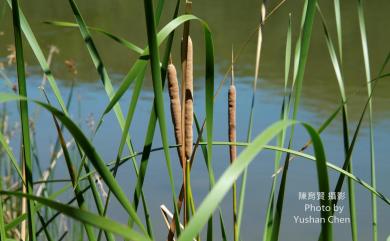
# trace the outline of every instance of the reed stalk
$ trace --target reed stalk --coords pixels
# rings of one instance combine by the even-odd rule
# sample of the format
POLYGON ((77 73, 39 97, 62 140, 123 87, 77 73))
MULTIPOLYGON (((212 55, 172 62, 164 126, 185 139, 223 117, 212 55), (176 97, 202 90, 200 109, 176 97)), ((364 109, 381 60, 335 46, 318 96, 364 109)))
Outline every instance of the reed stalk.
MULTIPOLYGON (((193 114, 193 65, 193 55, 192 42, 189 36, 190 30, 190 23, 186 22, 184 25, 183 36, 181 44, 181 53, 182 75, 182 118, 182 136, 183 150, 181 154, 183 179, 184 191, 184 210, 183 214, 184 218, 184 226, 186 226, 188 219, 188 213, 189 211, 187 201, 187 189, 186 191, 187 183, 187 162, 190 157, 192 152, 193 136, 192 130, 193 114)), ((186 0, 186 7, 185 11, 187 14, 191 13, 192 7, 192 2, 186 0)))
MULTIPOLYGON (((253 82, 252 92, 252 96, 249 115, 249 120, 247 134, 247 141, 250 142, 252 138, 253 119, 255 108, 256 98, 257 84, 259 76, 259 72, 261 53, 263 38, 263 28, 264 20, 266 17, 266 6, 267 0, 264 0, 261 5, 260 10, 260 23, 258 29, 258 34, 256 51, 255 66, 255 72, 253 82)), ((247 169, 245 169, 243 174, 240 195, 240 202, 238 212, 237 222, 238 230, 238 237, 240 237, 240 229, 242 220, 242 216, 244 211, 244 207, 246 187, 247 173, 247 169)))
MULTIPOLYGON (((359 24, 361 39, 362 48, 364 63, 365 72, 367 87, 367 94, 369 97, 372 95, 372 88, 373 90, 371 79, 371 69, 369 52, 368 45, 368 41, 366 27, 364 12, 364 0, 357 0, 358 14, 359 24)), ((373 102, 370 97, 368 109, 369 115, 369 129, 370 169, 370 173, 371 185, 376 189, 376 166, 374 134, 373 115, 373 102)), ((378 219, 377 208, 377 200, 375 195, 372 195, 371 198, 372 223, 372 235, 373 241, 378 241, 378 230, 377 223, 378 219)))
MULTIPOLYGON (((29 114, 28 102, 21 100, 19 103, 20 117, 22 133, 21 148, 21 155, 23 162, 23 171, 25 176, 26 188, 25 193, 29 194, 33 194, 33 176, 30 135, 29 114)), ((19 5, 18 0, 12 0, 12 11, 14 31, 15 44, 18 86, 18 93, 20 96, 27 97, 27 89, 25 69, 24 56, 22 37, 22 30, 20 20, 19 5)), ((23 202, 26 202, 26 211, 28 219, 27 225, 28 231, 28 236, 30 241, 36 241, 35 232, 35 215, 34 204, 32 200, 27 200, 23 197, 23 202)), ((26 239, 27 233, 22 238, 26 239)))
MULTIPOLYGON (((234 82, 234 54, 232 48, 232 57, 231 80, 231 84, 229 88, 228 95, 228 122, 229 142, 234 143, 236 142, 236 90, 234 82)), ((236 182, 233 182, 232 193, 233 223, 234 241, 238 241, 239 239, 238 235, 237 216, 237 197, 236 182)), ((237 146, 233 145, 229 145, 230 157, 230 162, 233 163, 237 157, 237 146)))

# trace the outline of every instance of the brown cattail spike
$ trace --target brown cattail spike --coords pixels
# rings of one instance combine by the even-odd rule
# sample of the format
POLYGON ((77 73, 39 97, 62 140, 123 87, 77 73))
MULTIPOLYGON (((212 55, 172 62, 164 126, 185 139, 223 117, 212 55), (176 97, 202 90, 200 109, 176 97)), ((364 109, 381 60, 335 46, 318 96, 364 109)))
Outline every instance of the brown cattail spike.
MULTIPOLYGON (((229 142, 236 142, 236 89, 234 85, 231 85, 229 89, 228 96, 228 109, 229 119, 228 117, 229 125, 229 142)), ((230 145, 230 159, 232 163, 236 158, 237 154, 236 148, 237 149, 235 145, 230 145)))
MULTIPOLYGON (((236 89, 234 83, 234 57, 233 48, 232 46, 231 67, 231 83, 228 94, 228 112, 229 132, 229 142, 236 142, 236 89)), ((232 163, 236 158, 237 154, 237 149, 235 145, 230 145, 230 159, 232 163)))
MULTIPOLYGON (((170 102, 171 114, 174 130, 176 142, 178 146, 177 151, 178 151, 178 155, 180 158, 181 154, 181 149, 183 148, 182 143, 183 138, 182 135, 181 111, 181 106, 179 92, 179 88, 177 76, 177 72, 175 66, 170 62, 167 67, 168 81, 168 87, 170 99, 170 102)), ((179 163, 182 165, 182 162, 179 163)))
POLYGON ((185 156, 188 161, 191 157, 193 146, 193 48, 192 41, 190 37, 188 37, 187 52, 187 59, 185 67, 185 95, 185 156))

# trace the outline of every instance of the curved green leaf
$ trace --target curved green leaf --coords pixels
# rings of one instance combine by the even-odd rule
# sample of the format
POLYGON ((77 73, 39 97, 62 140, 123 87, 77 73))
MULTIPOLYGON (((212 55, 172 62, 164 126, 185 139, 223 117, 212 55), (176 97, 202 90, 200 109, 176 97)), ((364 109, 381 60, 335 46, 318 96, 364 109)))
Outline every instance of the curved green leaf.
MULTIPOLYGON (((279 121, 269 127, 265 130, 251 143, 243 150, 237 159, 222 175, 213 188, 206 197, 189 223, 187 227, 179 238, 179 241, 188 240, 196 236, 207 222, 209 218, 227 193, 236 180, 254 159, 254 157, 264 149, 266 144, 271 140, 281 131, 289 126, 293 125, 297 122, 291 121, 279 121)), ((318 177, 320 190, 325 192, 329 191, 329 185, 326 167, 326 161, 321 140, 317 132, 307 124, 302 124, 306 129, 313 140, 314 149, 316 158, 318 177)), ((330 223, 327 223, 322 226, 324 240, 332 240, 332 228, 330 223)), ((324 217, 330 216, 330 212, 323 212, 320 214, 324 217)), ((329 203, 323 203, 327 205, 329 203)))
MULTIPOLYGON (((132 205, 127 198, 125 194, 115 179, 103 160, 97 152, 86 136, 85 136, 76 123, 75 123, 64 113, 57 109, 51 106, 41 102, 33 100, 33 102, 44 108, 53 114, 57 118, 59 119, 72 135, 78 143, 85 153, 85 154, 91 162, 97 171, 101 176, 107 185, 111 190, 118 200, 143 232, 147 233, 142 223, 134 209, 132 205)), ((10 101, 15 100, 27 101, 27 99, 13 94, 4 93, 0 93, 0 102, 10 101)))
POLYGON ((54 201, 50 199, 35 196, 18 192, 0 191, 0 194, 5 195, 9 195, 28 198, 26 199, 32 200, 57 210, 64 214, 82 222, 110 232, 115 233, 127 239, 137 241, 151 241, 149 238, 142 235, 130 228, 122 224, 110 219, 106 218, 100 216, 87 211, 81 210, 77 208, 54 201))
MULTIPOLYGON (((144 52, 141 48, 125 39, 111 33, 101 28, 95 27, 87 26, 88 29, 102 34, 133 51, 138 54, 142 54, 144 52)), ((44 23, 56 26, 64 27, 79 28, 79 25, 75 23, 63 21, 44 21, 44 23)))

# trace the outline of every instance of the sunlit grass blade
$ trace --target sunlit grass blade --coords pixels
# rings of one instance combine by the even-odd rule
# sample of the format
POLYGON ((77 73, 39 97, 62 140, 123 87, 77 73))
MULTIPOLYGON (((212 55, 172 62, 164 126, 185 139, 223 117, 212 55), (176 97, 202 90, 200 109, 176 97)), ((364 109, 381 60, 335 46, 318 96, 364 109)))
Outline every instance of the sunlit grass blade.
MULTIPOLYGON (((53 76, 45 57, 40 47, 30 26, 21 9, 19 7, 19 16, 20 20, 21 28, 25 36, 27 41, 31 48, 42 70, 46 76, 48 80, 52 90, 57 100, 60 105, 62 110, 66 113, 67 113, 66 105, 65 104, 63 100, 59 89, 53 76)), ((7 0, 8 3, 10 7, 12 7, 11 2, 11 0, 7 0)))
MULTIPOLYGON (((139 197, 142 192, 142 187, 146 173, 148 162, 152 148, 152 144, 154 136, 157 119, 155 108, 156 108, 156 98, 155 96, 153 103, 146 134, 145 141, 141 158, 140 168, 133 196, 133 204, 137 210, 139 202, 139 197)), ((164 88, 166 79, 167 69, 168 62, 171 54, 172 45, 174 36, 174 30, 169 35, 166 46, 165 51, 162 62, 161 73, 162 84, 162 88, 164 88)), ((177 0, 175 10, 173 16, 173 20, 177 17, 179 9, 180 0, 177 0)), ((141 196, 145 212, 146 219, 148 219, 148 214, 145 209, 146 203, 143 196, 141 196)), ((156 14, 157 24, 160 18, 159 14, 161 14, 158 10, 156 14)), ((178 217, 174 218, 176 223, 180 223, 178 217)), ((159 6, 165 1, 161 0, 163 1, 159 1, 159 6)), ((145 67, 148 62, 144 61, 145 67)), ((116 97, 118 93, 117 91, 116 97)))
MULTIPOLYGON (((7 240, 7 236, 6 235, 4 219, 3 206, 3 201, 1 197, 0 200, 0 240, 7 240)), ((0 178, 0 190, 3 190, 3 185, 2 178, 0 178)))
POLYGON ((341 11, 340 0, 334 0, 334 6, 335 14, 336 26, 338 43, 339 55, 341 64, 342 64, 343 56, 343 42, 342 28, 341 11))
MULTIPOLYGON (((76 4, 74 0, 69 0, 69 3, 76 19, 76 21, 79 26, 80 32, 85 42, 91 58, 100 77, 107 95, 111 100, 113 92, 113 87, 110 78, 101 58, 97 49, 94 43, 87 27, 84 21, 76 4)), ((122 130, 123 130, 125 122, 121 108, 118 102, 113 108, 117 118, 119 124, 122 130)), ((134 152, 129 134, 126 141, 129 150, 131 154, 134 152)), ((98 124, 100 127, 100 122, 98 124)))
POLYGON ((227 237, 224 223, 223 218, 221 213, 220 213, 219 217, 221 232, 221 237, 223 241, 227 241, 227 237))
MULTIPOLYGON (((7 233, 8 232, 12 229, 18 226, 23 221, 27 218, 27 214, 22 214, 18 216, 13 220, 5 225, 5 229, 7 233)), ((66 185, 66 186, 55 192, 48 197, 46 198, 52 199, 52 200, 57 198, 57 197, 65 192, 70 188, 71 188, 71 185, 66 185)), ((36 235, 39 235, 41 229, 43 231, 50 223, 51 221, 49 220, 47 221, 46 221, 44 226, 39 230, 36 233, 36 235)), ((35 206, 36 210, 39 210, 44 207, 44 206, 39 203, 35 203, 35 206)))
MULTIPOLYGON (((318 11, 321 18, 326 42, 330 56, 336 76, 338 82, 339 90, 341 98, 341 102, 346 103, 343 105, 342 112, 343 134, 344 148, 346 160, 347 160, 348 152, 350 144, 349 141, 349 124, 347 106, 346 101, 347 97, 346 96, 343 75, 341 67, 341 63, 339 63, 335 49, 328 30, 324 15, 322 13, 318 4, 317 6, 318 11)), ((355 188, 352 180, 348 179, 348 183, 349 205, 351 220, 351 228, 353 240, 357 240, 357 222, 356 209, 355 188)), ((349 158, 348 165, 344 167, 352 174, 352 162, 349 158)), ((340 181, 344 181, 344 176, 340 176, 340 181)), ((342 46, 339 47, 341 53, 342 46)), ((337 34, 340 36, 341 32, 337 34)), ((341 61, 341 55, 340 59, 341 61)))
MULTIPOLYGON (((193 15, 183 15, 176 18, 167 24, 158 34, 157 38, 160 43, 169 36, 169 43, 172 41, 170 34, 174 32, 178 27, 187 21, 194 20, 198 21, 202 25, 205 34, 206 50, 206 86, 213 85, 214 64, 213 53, 213 47, 210 29, 209 28, 206 22, 193 15)), ((150 151, 152 145, 157 117, 156 116, 156 99, 154 99, 152 111, 149 118, 149 122, 144 144, 143 154, 141 160, 140 174, 138 178, 137 183, 136 190, 134 194, 134 203, 137 204, 139 197, 138 191, 142 187, 148 163, 150 151)), ((164 59, 163 67, 167 65, 169 55, 165 54, 164 59)), ((213 90, 209 88, 206 96, 212 95, 213 90)), ((163 82, 165 82, 165 75, 166 74, 162 74, 163 82)), ((209 134, 213 134, 211 128, 209 128, 209 134)), ((207 99, 206 103, 210 102, 207 99)), ((208 154, 209 158, 212 155, 208 154)), ((164 73, 166 70, 166 66, 164 71, 163 68, 164 73)), ((172 44, 167 44, 169 46, 172 44)), ((211 137, 210 143, 212 139, 211 137)), ((210 107, 209 110, 210 113, 210 107)))
MULTIPOLYGON (((292 121, 279 121, 266 129, 251 143, 243 150, 237 159, 222 175, 213 188, 206 197, 191 220, 188 225, 179 238, 179 241, 186 240, 196 236, 197 234, 207 222, 208 218, 218 206, 233 184, 236 179, 241 175, 257 154, 261 152, 266 144, 276 136, 283 129, 296 123, 292 121)), ((317 133, 313 128, 306 124, 303 124, 315 143, 314 147, 316 159, 316 162, 321 173, 318 173, 318 177, 320 188, 320 190, 325 192, 329 187, 327 181, 328 180, 326 168, 324 169, 326 162, 322 145, 322 143, 317 133)), ((328 223, 323 226, 323 230, 325 231, 324 240, 332 240, 331 235, 331 224, 328 223)), ((321 213, 326 217, 330 213, 324 212, 321 213)))
MULTIPOLYGON (((376 85, 376 82, 373 89, 371 93, 367 100, 363 110, 360 117, 356 128, 349 148, 346 154, 346 157, 343 165, 343 169, 345 170, 349 163, 353 152, 358 135, 366 112, 369 106, 370 100, 371 102, 372 94, 374 93, 374 89, 376 85)), ((336 185, 335 191, 338 192, 340 192, 342 188, 343 180, 341 177, 344 175, 340 175, 340 176, 336 185)), ((337 200, 335 200, 334 203, 337 203, 337 200)))
MULTIPOLYGON (((214 187, 215 183, 215 181, 214 172, 211 160, 208 159, 207 148, 207 141, 206 144, 201 146, 202 152, 204 158, 208 173, 210 186, 210 189, 214 187)), ((204 141, 202 134, 203 131, 201 126, 200 126, 199 122, 195 113, 194 114, 194 121, 198 136, 198 139, 194 149, 195 151, 198 144, 199 146, 199 143, 204 141)), ((223 220, 221 208, 219 208, 219 217, 221 232, 221 236, 222 240, 226 241, 227 239, 226 234, 226 230, 225 225, 223 220)), ((208 230, 210 230, 212 225, 212 219, 210 218, 208 222, 208 230)), ((214 146, 214 141, 213 144, 214 146)))
MULTIPOLYGON (((143 69, 140 73, 136 80, 136 83, 133 92, 126 119, 124 127, 122 133, 121 139, 116 158, 116 162, 114 166, 113 173, 114 177, 116 177, 117 172, 120 162, 121 157, 125 146, 127 135, 129 131, 132 120, 137 104, 138 100, 142 87, 144 79, 145 69, 143 69)), ((148 215, 148 208, 147 208, 143 193, 141 193, 141 197, 143 202, 148 232, 149 236, 153 239, 153 230, 152 230, 150 217, 148 215)), ((103 215, 107 215, 106 214, 110 200, 111 194, 111 190, 109 190, 107 195, 106 202, 105 207, 104 205, 103 215)), ((138 168, 133 161, 134 166, 134 170, 136 170, 136 175, 139 176, 138 168)))
POLYGON ((174 209, 177 210, 176 203, 176 193, 171 164, 171 161, 168 144, 168 138, 164 107, 163 93, 161 72, 159 52, 157 40, 156 24, 155 19, 153 8, 153 4, 152 0, 144 0, 144 7, 147 30, 148 43, 150 54, 150 64, 152 76, 154 97, 156 98, 155 105, 156 116, 159 123, 161 138, 163 145, 166 164, 167 169, 171 188, 171 193, 173 201, 174 209))
MULTIPOLYGON (((84 211, 88 211, 88 209, 86 201, 83 195, 80 191, 80 189, 76 182, 76 178, 77 174, 75 172, 69 152, 63 135, 59 124, 53 114, 53 121, 54 121, 57 132, 61 147, 63 151, 64 155, 64 157, 74 190, 74 191, 77 201, 79 208, 84 211)), ((88 240, 92 241, 96 240, 96 239, 93 228, 90 225, 84 224, 85 229, 88 239, 88 240)), ((45 97, 48 103, 49 104, 51 103, 50 102, 47 96, 46 92, 44 92, 45 97)))
POLYGON ((17 172, 17 173, 19 177, 22 181, 24 183, 25 183, 25 179, 24 181, 23 178, 22 172, 20 169, 18 162, 11 149, 11 147, 10 147, 2 133, 0 133, 0 143, 4 149, 4 150, 7 154, 13 166, 17 172))
MULTIPOLYGON (((113 176, 103 160, 97 152, 94 147, 80 129, 76 123, 75 123, 67 116, 62 112, 55 108, 47 104, 36 101, 33 102, 44 108, 53 114, 56 118, 60 120, 72 135, 78 143, 86 155, 97 171, 114 194, 118 200, 128 213, 131 217, 144 233, 147 233, 141 221, 137 215, 133 207, 127 198, 125 194, 113 176)), ((0 102, 12 101, 18 100, 23 101, 27 100, 22 96, 18 96, 11 94, 2 93, 0 96, 0 102)))
POLYGON ((388 53, 383 64, 382 65, 379 72, 379 75, 382 75, 386 67, 390 60, 390 52, 388 52, 388 53))
MULTIPOLYGON (((311 1, 305 1, 303 13, 302 18, 302 27, 298 43, 297 45, 299 50, 297 50, 295 55, 297 58, 293 61, 298 61, 298 63, 294 63, 294 68, 296 65, 296 69, 294 69, 293 83, 294 91, 294 99, 293 108, 292 119, 295 120, 297 116, 299 107, 305 70, 308 54, 316 7, 316 0, 311 1)), ((285 164, 283 171, 282 179, 281 179, 274 217, 274 222, 272 232, 271 240, 274 241, 278 240, 282 215, 284 199, 284 195, 287 177, 289 162, 289 155, 286 155, 285 164)), ((294 126, 293 124, 290 134, 289 147, 291 147, 294 134, 294 126)))
MULTIPOLYGON (((368 48, 368 43, 366 29, 364 13, 363 0, 358 0, 358 14, 359 24, 363 54, 365 71, 366 76, 367 88, 367 92, 368 96, 371 96, 372 89, 371 76, 370 62, 368 48)), ((376 187, 375 153, 374 138, 373 113, 372 101, 370 98, 369 105, 369 125, 370 147, 370 156, 371 178, 371 184, 375 189, 376 187)), ((377 205, 376 196, 372 195, 371 203, 372 215, 372 228, 373 240, 376 241, 378 240, 377 217, 377 205)))
MULTIPOLYGON (((86 43, 86 46, 88 50, 92 60, 99 75, 104 86, 106 92, 109 98, 111 99, 113 92, 113 87, 111 81, 100 56, 90 34, 76 4, 74 0, 69 0, 69 3, 75 16, 76 20, 79 26, 80 31, 86 43)), ((118 102, 113 108, 120 126, 123 131, 123 127, 124 129, 125 122, 121 108, 118 102)), ((133 220, 136 214, 132 206, 127 206, 129 203, 125 197, 121 197, 124 199, 121 202, 123 205, 125 202, 130 215, 133 220)), ((134 153, 130 137, 128 134, 126 140, 129 151, 132 155, 134 153)), ((142 224, 137 219, 136 217, 135 221, 136 220, 138 225, 142 224)), ((135 162, 134 158, 132 162, 135 162)))
MULTIPOLYGON (((328 193, 330 192, 328 172, 327 171, 326 160, 324 148, 320 137, 318 133, 314 128, 307 124, 303 124, 308 132, 310 136, 313 143, 313 146, 316 158, 317 176, 318 181, 319 185, 319 191, 324 193, 328 193)), ((332 202, 327 198, 323 199, 325 200, 320 200, 320 205, 323 206, 329 207, 329 210, 321 210, 321 217, 328 222, 321 223, 321 235, 320 239, 323 241, 332 241, 333 239, 332 222, 328 221, 332 214, 332 202)))
POLYGON ((51 236, 51 235, 46 227, 47 227, 46 223, 44 219, 39 211, 37 211, 37 215, 39 220, 44 228, 45 238, 46 236, 47 241, 54 241, 52 237, 51 236))
MULTIPOLYGON (((368 183, 364 181, 360 178, 346 171, 342 168, 335 165, 330 162, 327 162, 326 164, 328 168, 329 168, 352 179, 354 181, 369 191, 374 194, 382 200, 388 205, 390 205, 390 199, 384 195, 384 194, 373 188, 368 183)), ((284 153, 288 153, 291 155, 304 158, 315 162, 317 157, 302 152, 291 149, 278 147, 279 146, 265 145, 264 144, 264 149, 280 152, 284 153)), ((235 145, 245 147, 249 146, 251 143, 244 142, 240 142, 232 143, 223 141, 219 142, 220 141, 214 141, 213 144, 218 146, 223 145, 229 146, 230 145, 235 145)), ((206 145, 206 143, 202 142, 204 143, 200 143, 200 145, 206 145)))
POLYGON ((32 201, 36 201, 59 211, 64 214, 82 222, 92 225, 98 228, 106 230, 117 234, 127 239, 137 241, 150 241, 150 239, 135 231, 128 227, 113 220, 99 216, 90 212, 84 211, 77 208, 60 203, 47 198, 44 198, 22 193, 16 192, 0 191, 1 195, 11 195, 15 196, 24 197, 32 201))
MULTIPOLYGON (((140 72, 139 76, 136 79, 135 87, 134 87, 131 100, 129 104, 129 106, 126 119, 125 124, 123 128, 122 135, 120 143, 117 154, 117 160, 120 160, 121 155, 122 157, 123 150, 125 146, 127 134, 129 131, 135 111, 137 104, 141 91, 143 84, 145 75, 146 65, 140 72)), ((116 172, 115 170, 114 173, 116 172)))
MULTIPOLYGON (((261 52, 263 39, 263 26, 266 15, 266 1, 263 1, 260 6, 260 21, 258 29, 258 33, 255 63, 255 72, 253 82, 252 91, 252 95, 250 107, 249 118, 247 133, 247 141, 250 142, 252 138, 253 118, 255 110, 256 96, 257 88, 257 84, 259 76, 259 72, 261 52)), ((240 194, 239 201, 239 206, 237 214, 237 232, 236 236, 240 239, 241 226, 245 203, 246 184, 247 176, 247 170, 245 170, 242 178, 240 194)))
MULTIPOLYGON (((291 60, 291 44, 292 40, 291 19, 291 13, 289 16, 287 35, 286 39, 285 62, 284 90, 283 101, 280 116, 280 120, 287 120, 289 111, 290 111, 290 107, 291 95, 288 95, 287 90, 290 70, 291 60)), ((263 241, 268 241, 271 236, 272 230, 274 203, 275 188, 277 183, 277 178, 278 177, 274 176, 269 197, 263 234, 263 241)), ((285 140, 286 130, 284 130, 278 135, 277 142, 278 146, 283 147, 285 140)), ((274 161, 275 163, 275 167, 274 169, 276 173, 279 168, 280 164, 280 160, 282 156, 282 152, 276 152, 274 161)))
MULTIPOLYGON (((147 46, 140 57, 135 63, 121 83, 116 92, 112 96, 109 103, 104 110, 104 115, 108 113, 118 102, 133 82, 136 77, 142 68, 146 65, 149 58, 149 49, 147 46)), ((157 35, 157 41, 159 47, 167 39, 167 43, 171 42, 170 35, 181 25, 187 21, 198 21, 202 25, 207 39, 210 39, 211 33, 208 24, 203 20, 193 15, 183 15, 176 18, 177 14, 175 14, 174 19, 171 21, 160 30, 157 35), (210 34, 210 36, 206 36, 206 35, 210 34)), ((161 61, 162 63, 168 63, 169 55, 166 58, 167 52, 165 52, 163 61, 161 61)), ((206 74, 210 67, 211 68, 210 64, 206 64, 206 74)), ((166 72, 166 65, 164 64, 163 65, 162 71, 166 72)), ((172 45, 170 44, 166 45, 167 47, 172 45)), ((166 50, 170 50, 170 48, 166 48, 166 50)), ((161 76, 165 78, 165 74, 161 76)), ((206 41, 210 43, 210 40, 206 41)))
MULTIPOLYGON (((26 192, 29 194, 33 194, 33 169, 31 155, 30 132, 29 118, 28 103, 20 99, 19 104, 22 137, 21 138, 22 145, 21 152, 23 163, 23 167, 25 176, 26 192)), ((25 71, 23 47, 22 38, 22 32, 19 14, 19 4, 17 0, 12 0, 12 11, 14 31, 14 37, 16 52, 17 71, 18 87, 18 92, 20 96, 27 97, 27 89, 25 71)), ((34 204, 31 200, 27 200, 28 234, 30 241, 36 241, 35 232, 35 213, 34 204)))
MULTIPOLYGON (((88 26, 87 27, 88 30, 103 34, 105 36, 113 40, 119 44, 122 45, 136 53, 141 55, 144 51, 139 47, 133 43, 128 41, 125 39, 107 31, 101 28, 88 26)), ((44 21, 44 23, 49 24, 55 26, 73 28, 79 28, 79 24, 65 21, 44 21)))

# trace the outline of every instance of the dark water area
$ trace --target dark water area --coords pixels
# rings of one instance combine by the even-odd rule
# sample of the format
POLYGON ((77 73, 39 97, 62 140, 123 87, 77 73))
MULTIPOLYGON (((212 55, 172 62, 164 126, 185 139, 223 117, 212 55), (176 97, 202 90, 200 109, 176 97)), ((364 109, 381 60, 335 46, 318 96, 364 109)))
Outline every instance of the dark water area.
MULTIPOLYGON (((97 119, 109 101, 91 61, 78 29, 56 27, 42 23, 47 20, 74 21, 73 15, 67 1, 34 0, 30 1, 21 1, 21 5, 43 50, 48 53, 48 45, 56 45, 61 52, 54 56, 52 70, 64 98, 69 94, 73 77, 68 72, 63 63, 67 59, 73 59, 76 63, 78 71, 70 112, 73 119, 79 122, 86 134, 91 135, 87 120, 97 119)), ((298 35, 303 0, 287 0, 285 4, 268 19, 264 27, 264 37, 254 119, 253 136, 258 134, 272 123, 278 120, 282 101, 285 45, 288 19, 288 13, 292 15, 294 41, 298 35)), ((209 22, 214 38, 216 69, 216 85, 220 83, 229 67, 232 44, 237 51, 254 31, 259 20, 260 1, 212 0, 193 1, 193 13, 209 22)), ((320 19, 316 16, 303 87, 302 98, 298 119, 318 127, 333 113, 340 103, 338 86, 327 48, 320 19)), ((343 64, 351 123, 351 136, 354 131, 367 97, 360 34, 357 19, 357 0, 342 1, 342 9, 344 56, 343 64)), ((146 35, 142 1, 102 0, 85 0, 77 2, 88 25, 99 27, 123 37, 143 48, 146 42, 146 35)), ((304 202, 298 199, 298 192, 314 192, 318 189, 314 162, 297 157, 290 165, 280 240, 317 240, 320 228, 319 224, 295 224, 293 216, 305 215, 304 202)), ((274 151, 264 151, 249 166, 246 203, 242 229, 242 240, 261 240, 268 198, 274 170, 274 151)), ((388 159, 388 138, 390 131, 390 84, 387 78, 379 82, 373 98, 375 145, 377 165, 377 189, 386 196, 390 196, 388 181, 390 166, 388 159)), ((164 204, 171 208, 171 196, 163 152, 154 152, 151 157, 143 190, 150 209, 157 240, 165 240, 166 228, 160 213, 160 205, 164 204)), ((389 16, 390 2, 386 0, 365 1, 365 12, 372 76, 376 76, 390 48, 389 16)), ((235 66, 238 100, 237 127, 238 141, 245 141, 249 118, 256 49, 256 34, 253 34, 235 66)), ((116 88, 136 59, 137 55, 97 33, 92 34, 116 88)), ((148 74, 143 87, 130 132, 137 152, 142 150, 153 99, 152 82, 148 74)), ((204 46, 202 29, 193 23, 192 31, 195 53, 195 110, 201 120, 204 116, 204 46)), ((107 162, 114 159, 119 145, 121 133, 114 114, 110 112, 93 142, 98 151, 107 162)), ((357 141, 353 158, 355 175, 369 183, 370 177, 370 163, 368 118, 366 118, 357 141)), ((50 153, 50 147, 57 138, 50 114, 42 110, 36 123, 38 146, 43 168, 47 169, 50 153)), ((341 115, 322 135, 328 161, 341 167, 344 159, 341 115)), ((365 188, 356 183, 358 226, 360 240, 371 240, 371 195, 365 188)), ((200 204, 207 193, 209 184, 207 170, 202 155, 198 151, 191 174, 191 181, 196 203, 200 204)), ((225 84, 215 102, 215 141, 227 141, 227 84, 225 84)), ((25 43, 29 91, 32 98, 44 100, 38 88, 42 78, 42 74, 33 54, 25 43)), ((6 13, 0 24, 0 56, 8 55, 7 47, 13 40, 10 10, 6 7, 6 13)), ((130 198, 136 179, 131 163, 127 162, 119 170, 117 179, 130 198)), ((378 220, 379 240, 384 240, 390 233, 387 228, 390 220, 390 210, 387 204, 378 199, 378 220)), ((216 146, 214 150, 213 166, 217 179, 229 165, 228 147, 216 146)), ((320 5, 329 25, 334 43, 336 42, 333 2, 321 0, 320 5)), ((129 218, 114 199, 109 210, 110 217, 124 223, 129 218)), ((350 224, 335 224, 335 240, 350 240, 350 224)), ((176 150, 172 149, 172 161, 177 191, 181 182, 181 170, 176 157, 176 150)), ((231 229, 230 215, 231 195, 227 195, 221 205, 228 229, 231 229)), ((303 128, 297 128, 293 149, 298 149, 309 139, 303 128)), ((173 11, 174 3, 168 0, 159 29, 168 22, 173 11)), ((55 178, 68 178, 64 161, 60 158, 55 178)), ((173 61, 179 66, 180 32, 175 39, 173 61)), ((15 82, 15 66, 5 65, 4 73, 15 82)), ((9 104, 10 120, 17 120, 16 104, 9 104)), ((122 109, 126 110, 132 93, 131 89, 121 101, 122 109)), ((330 170, 331 188, 335 186, 339 173, 330 170)), ((173 131, 169 115, 167 115, 170 141, 174 142, 173 131)), ((157 128, 153 147, 161 147, 161 142, 157 128)), ((340 201, 345 210, 341 217, 348 217, 348 201, 340 201)), ((169 109, 168 94, 164 93, 165 109, 169 109)), ((11 143, 17 151, 19 139, 15 137, 11 143)), ((278 1, 272 0, 269 5, 270 9, 277 5, 278 1)), ((54 101, 54 96, 47 85, 48 96, 54 101)), ((59 200, 68 200, 70 196, 64 195, 59 200)), ((1 84, 1 92, 9 88, 1 84)), ((31 105, 32 114, 37 106, 31 105)), ((216 221, 215 227, 220 228, 216 221)))

